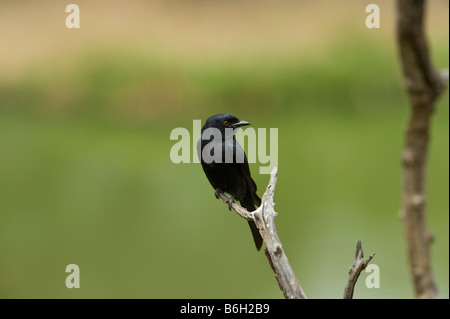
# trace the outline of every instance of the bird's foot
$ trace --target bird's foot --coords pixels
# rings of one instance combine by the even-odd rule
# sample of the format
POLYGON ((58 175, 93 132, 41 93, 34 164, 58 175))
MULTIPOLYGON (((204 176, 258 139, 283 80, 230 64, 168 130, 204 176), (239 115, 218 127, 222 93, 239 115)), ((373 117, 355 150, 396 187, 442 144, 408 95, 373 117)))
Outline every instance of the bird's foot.
POLYGON ((232 209, 232 205, 235 201, 234 196, 232 196, 229 198, 225 195, 223 191, 218 188, 217 188, 214 193, 215 197, 218 199, 220 199, 221 198, 224 202, 228 204, 228 207, 231 212, 232 209), (222 195, 224 196, 221 196, 222 195))
POLYGON ((220 197, 220 194, 224 194, 223 191, 218 188, 216 188, 214 194, 217 199, 221 198, 220 197))
POLYGON ((231 197, 226 200, 223 201, 228 204, 229 211, 233 210, 232 209, 232 205, 235 201, 234 200, 234 196, 231 197))

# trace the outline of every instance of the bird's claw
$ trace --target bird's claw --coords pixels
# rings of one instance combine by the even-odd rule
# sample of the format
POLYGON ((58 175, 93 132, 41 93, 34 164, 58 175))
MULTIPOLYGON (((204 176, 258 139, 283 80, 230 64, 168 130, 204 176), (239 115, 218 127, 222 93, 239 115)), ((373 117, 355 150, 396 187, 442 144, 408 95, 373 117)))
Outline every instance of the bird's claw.
POLYGON ((214 194, 216 198, 217 199, 221 198, 220 197, 220 194, 224 194, 223 193, 218 187, 217 190, 216 188, 214 194))
POLYGON ((224 202, 228 204, 229 211, 233 210, 232 209, 232 205, 234 202, 234 196, 231 196, 233 197, 226 199, 228 200, 224 200, 224 202))
MULTIPOLYGON (((233 196, 230 198, 224 199, 222 198, 224 202, 228 204, 228 207, 231 212, 232 208, 232 204, 236 201, 234 201, 234 196, 233 196)), ((223 191, 222 191, 218 188, 217 188, 214 193, 214 194, 217 199, 221 198, 220 194, 221 195, 222 194, 224 195, 223 191)), ((223 196, 226 197, 226 196, 227 195, 223 196)))

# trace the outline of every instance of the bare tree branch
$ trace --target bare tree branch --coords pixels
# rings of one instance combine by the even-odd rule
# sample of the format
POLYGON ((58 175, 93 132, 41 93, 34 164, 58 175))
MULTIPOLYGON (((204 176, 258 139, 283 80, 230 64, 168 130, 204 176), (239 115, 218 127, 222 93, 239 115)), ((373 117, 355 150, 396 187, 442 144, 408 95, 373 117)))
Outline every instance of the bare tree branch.
MULTIPOLYGON (((270 180, 262 199, 262 203, 260 207, 253 212, 249 212, 234 202, 231 203, 231 207, 239 216, 248 221, 254 221, 259 230, 265 244, 266 245, 265 254, 273 271, 278 284, 286 299, 307 299, 284 252, 283 248, 275 227, 274 218, 277 214, 274 210, 274 204, 273 199, 278 175, 277 166, 272 171, 270 180)), ((353 296, 354 287, 362 270, 364 270, 375 255, 373 252, 367 259, 363 259, 364 255, 362 250, 361 241, 357 241, 355 259, 353 264, 349 271, 349 277, 344 292, 344 299, 351 299, 353 296)), ((230 198, 223 193, 217 191, 217 196, 230 205, 230 198)))
POLYGON ((405 87, 408 93, 411 107, 411 114, 406 134, 406 143, 402 158, 403 162, 403 208, 402 213, 405 235, 408 248, 409 261, 416 298, 438 298, 439 294, 431 272, 430 245, 433 237, 427 229, 425 205, 426 200, 425 191, 426 178, 425 172, 429 140, 430 123, 436 100, 445 88, 443 79, 445 72, 438 72, 432 65, 423 27, 425 0, 397 0, 397 37, 405 83, 405 87))
MULTIPOLYGON (((266 246, 265 253, 276 278, 279 286, 283 294, 286 299, 305 299, 307 298, 299 283, 284 251, 275 227, 274 218, 277 214, 274 210, 274 205, 273 198, 278 174, 276 166, 272 171, 270 181, 262 198, 262 204, 255 212, 250 212, 233 202, 231 206, 235 212, 243 218, 249 221, 254 221, 260 232, 266 246)), ((223 200, 228 203, 229 199, 224 193, 218 193, 219 197, 223 200)))
POLYGON ((367 266, 372 259, 376 253, 372 253, 367 259, 363 259, 364 256, 361 243, 361 240, 358 240, 356 248, 355 258, 353 264, 349 269, 349 276, 344 290, 343 299, 353 299, 354 288, 360 274, 367 266))

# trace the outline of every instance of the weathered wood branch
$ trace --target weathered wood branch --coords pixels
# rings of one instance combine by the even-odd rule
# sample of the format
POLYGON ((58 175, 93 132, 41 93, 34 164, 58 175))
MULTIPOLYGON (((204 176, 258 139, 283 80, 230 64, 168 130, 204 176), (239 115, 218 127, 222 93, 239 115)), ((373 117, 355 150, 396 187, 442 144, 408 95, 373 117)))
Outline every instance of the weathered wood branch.
POLYGON ((362 241, 358 240, 356 248, 355 258, 353 264, 349 269, 349 276, 344 290, 343 299, 353 299, 354 288, 361 272, 365 269, 376 253, 372 253, 367 259, 363 259, 364 256, 362 248, 361 242, 362 241))
MULTIPOLYGON (((278 175, 277 166, 272 170, 270 180, 262 199, 262 203, 260 207, 253 212, 249 212, 233 201, 230 206, 239 216, 248 221, 254 221, 260 232, 266 246, 265 250, 265 254, 273 271, 278 284, 286 299, 305 299, 307 298, 299 283, 284 251, 275 226, 274 217, 278 215, 274 210, 274 203, 273 199, 278 175)), ((355 260, 350 272, 350 276, 345 289, 344 298, 352 298, 354 287, 360 273, 367 265, 373 257, 374 253, 364 260, 360 241, 358 241, 355 260)), ((220 192, 216 194, 227 204, 231 201, 225 194, 220 192)))
POLYGON ((429 142, 431 117, 435 107, 435 102, 445 88, 444 77, 445 73, 438 72, 432 65, 423 25, 425 4, 425 0, 397 0, 397 38, 404 78, 405 88, 408 94, 411 108, 411 113, 406 134, 406 143, 402 158, 403 164, 403 203, 402 214, 404 229, 408 250, 409 261, 416 298, 438 298, 439 294, 432 274, 430 256, 430 246, 433 237, 427 228, 425 207, 426 197, 425 191, 426 181, 426 165, 429 142))
MULTIPOLYGON (((286 299, 305 299, 307 298, 301 287, 284 251, 282 244, 278 236, 274 221, 274 217, 278 214, 274 210, 274 205, 273 198, 277 180, 278 172, 275 166, 271 173, 270 181, 262 198, 262 203, 260 207, 253 212, 249 212, 234 202, 230 205, 236 213, 248 221, 254 221, 260 232, 266 247, 265 252, 278 284, 286 299)), ((219 197, 227 203, 229 199, 224 193, 218 193, 219 197)))

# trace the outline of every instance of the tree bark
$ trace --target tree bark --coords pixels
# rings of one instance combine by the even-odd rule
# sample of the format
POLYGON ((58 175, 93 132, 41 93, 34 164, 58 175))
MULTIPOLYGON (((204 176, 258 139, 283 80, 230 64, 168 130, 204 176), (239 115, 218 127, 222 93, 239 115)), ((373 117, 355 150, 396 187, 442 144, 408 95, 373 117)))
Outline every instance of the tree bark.
POLYGON ((405 88, 408 93, 411 111, 408 126, 406 132, 406 143, 402 157, 403 167, 403 201, 402 216, 408 252, 410 269, 416 298, 439 298, 438 290, 432 275, 430 256, 430 245, 432 241, 432 234, 427 230, 425 205, 426 167, 427 155, 429 144, 431 119, 435 106, 435 102, 445 87, 444 82, 440 74, 432 65, 423 26, 425 4, 425 0, 397 0, 397 38, 404 78, 405 88))
MULTIPOLYGON (((249 212, 244 208, 234 202, 230 202, 230 199, 223 193, 217 193, 218 197, 228 204, 239 216, 248 221, 254 221, 259 230, 265 244, 265 254, 274 273, 280 289, 286 299, 307 299, 306 295, 301 287, 285 253, 275 226, 274 217, 278 215, 274 210, 274 203, 273 199, 277 181, 278 171, 276 166, 271 173, 271 177, 269 183, 263 196, 261 206, 253 212, 249 212)), ((364 270, 372 259, 375 253, 372 253, 367 259, 363 259, 363 252, 360 240, 357 244, 354 263, 349 271, 349 277, 344 292, 344 299, 352 299, 354 287, 362 270, 364 270)))
MULTIPOLYGON (((262 199, 262 203, 260 207, 253 212, 249 212, 234 202, 230 205, 237 214, 248 221, 254 221, 261 235, 266 246, 265 253, 277 281, 280 289, 286 299, 305 299, 307 298, 301 287, 284 251, 275 226, 274 218, 277 214, 274 210, 274 204, 273 199, 278 175, 277 166, 272 171, 270 180, 262 199)), ((219 197, 227 203, 230 199, 223 193, 218 193, 219 197)))
POLYGON ((352 299, 354 292, 354 288, 361 272, 367 267, 369 263, 374 257, 375 253, 373 253, 367 258, 363 260, 364 254, 362 248, 361 240, 358 240, 356 247, 355 257, 354 261, 352 265, 349 269, 349 276, 344 290, 343 299, 352 299))

